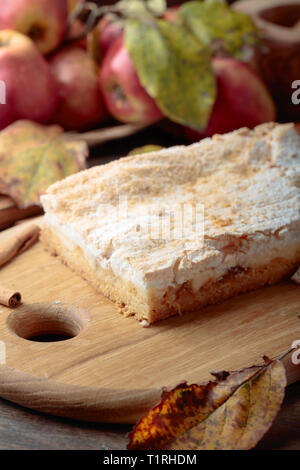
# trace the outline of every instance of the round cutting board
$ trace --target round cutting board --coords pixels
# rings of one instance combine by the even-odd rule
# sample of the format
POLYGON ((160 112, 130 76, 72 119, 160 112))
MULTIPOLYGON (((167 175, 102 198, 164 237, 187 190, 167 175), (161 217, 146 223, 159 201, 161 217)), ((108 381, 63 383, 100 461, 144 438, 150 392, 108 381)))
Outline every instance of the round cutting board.
MULTIPOLYGON (((44 251, 40 244, 36 245, 0 270, 0 285, 22 292, 24 304, 13 311, 0 305, 0 396, 4 398, 30 408, 57 415, 94 421, 126 423, 134 422, 153 405, 159 401, 162 387, 173 387, 184 380, 190 383, 203 383, 211 379, 210 371, 235 370, 260 362, 263 355, 275 357, 288 350, 294 341, 300 339, 300 288, 290 281, 238 296, 219 305, 165 320, 145 329, 134 318, 126 318, 119 314, 115 305, 97 292, 58 260, 44 251)), ((289 383, 300 379, 300 366, 294 366, 288 356, 285 361, 289 383)))

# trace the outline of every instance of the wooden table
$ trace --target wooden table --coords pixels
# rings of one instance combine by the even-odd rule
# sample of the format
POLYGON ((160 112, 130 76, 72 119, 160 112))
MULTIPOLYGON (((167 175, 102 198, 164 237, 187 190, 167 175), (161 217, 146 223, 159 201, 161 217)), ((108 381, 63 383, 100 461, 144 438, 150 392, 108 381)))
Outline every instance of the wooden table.
MULTIPOLYGON (((0 399, 0 450, 8 449, 13 450, 108 450, 126 449, 126 434, 131 428, 127 426, 113 425, 103 425, 65 420, 37 413, 20 407, 0 399)), ((259 444, 256 449, 265 450, 277 449, 284 450, 300 450, 300 382, 288 387, 284 404, 272 427, 259 444)))
MULTIPOLYGON (((109 450, 126 449, 126 435, 130 430, 131 426, 109 425, 102 425, 61 419, 31 411, 0 399, 0 450, 76 450, 109 450)), ((271 449, 300 450, 300 382, 288 387, 285 400, 281 410, 272 427, 259 444, 256 449, 271 449)), ((152 131, 148 130, 126 139, 104 145, 100 148, 93 150, 90 165, 105 163, 120 155, 124 155, 133 148, 152 143, 163 145, 172 145, 180 142, 173 137, 169 136, 158 130, 152 131)))

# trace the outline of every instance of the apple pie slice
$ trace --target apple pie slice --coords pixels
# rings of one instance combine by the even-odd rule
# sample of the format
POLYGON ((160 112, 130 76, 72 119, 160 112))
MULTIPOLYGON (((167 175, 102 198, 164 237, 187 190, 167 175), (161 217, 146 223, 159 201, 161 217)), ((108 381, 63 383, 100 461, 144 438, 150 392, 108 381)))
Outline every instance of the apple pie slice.
POLYGON ((251 130, 244 128, 225 135, 218 135, 189 146, 179 146, 156 152, 124 158, 77 174, 51 186, 41 200, 46 213, 42 238, 44 246, 106 296, 118 303, 125 314, 134 316, 145 325, 186 311, 197 310, 206 305, 216 303, 239 293, 277 282, 293 273, 300 265, 300 138, 292 124, 280 125, 268 123, 251 130))

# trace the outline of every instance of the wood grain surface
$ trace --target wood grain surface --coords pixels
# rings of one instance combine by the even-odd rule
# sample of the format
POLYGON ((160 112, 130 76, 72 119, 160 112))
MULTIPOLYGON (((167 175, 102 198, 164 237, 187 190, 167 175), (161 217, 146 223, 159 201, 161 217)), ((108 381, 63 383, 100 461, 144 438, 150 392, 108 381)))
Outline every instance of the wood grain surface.
MULTIPOLYGON (((90 423, 53 417, 26 409, 0 398, 0 450, 111 450, 120 450, 125 449, 128 441, 126 436, 133 426, 110 424, 90 423)), ((271 428, 255 448, 259 450, 300 450, 300 381, 287 387, 285 400, 271 428)))
MULTIPOLYGON (((175 385, 182 380, 200 383, 211 379, 210 371, 223 370, 235 370, 259 362, 262 355, 276 357, 291 346, 293 341, 300 338, 300 288, 291 281, 239 296, 217 306, 208 307, 202 311, 172 318, 147 328, 142 328, 135 319, 121 317, 113 303, 95 292, 87 283, 42 249, 38 244, 0 270, 0 283, 22 292, 25 305, 13 311, 4 307, 0 307, 0 339, 5 356, 0 367, 0 396, 27 407, 61 416, 94 421, 126 423, 133 422, 159 399, 162 387, 175 385), (37 339, 46 334, 54 334, 73 338, 64 341, 44 342, 28 340, 33 338, 37 339)), ((293 365, 288 357, 286 363, 290 384, 300 378, 300 368, 293 365)))

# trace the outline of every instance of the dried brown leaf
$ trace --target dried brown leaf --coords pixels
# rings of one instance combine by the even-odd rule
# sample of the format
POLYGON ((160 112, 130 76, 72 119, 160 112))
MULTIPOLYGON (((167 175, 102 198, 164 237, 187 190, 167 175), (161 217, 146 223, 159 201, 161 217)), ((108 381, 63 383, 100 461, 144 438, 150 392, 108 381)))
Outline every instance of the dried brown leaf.
POLYGON ((205 385, 188 384, 181 384, 172 390, 163 392, 161 402, 139 421, 129 436, 128 449, 135 449, 214 450, 249 449, 254 447, 270 427, 280 408, 284 395, 286 383, 285 369, 280 361, 271 361, 265 357, 265 365, 253 367, 230 373, 214 373, 216 380, 205 385))

